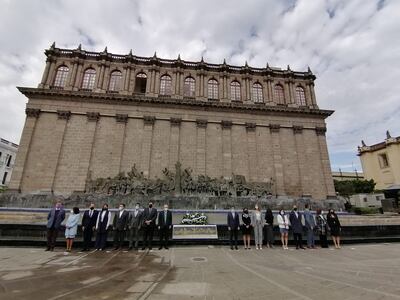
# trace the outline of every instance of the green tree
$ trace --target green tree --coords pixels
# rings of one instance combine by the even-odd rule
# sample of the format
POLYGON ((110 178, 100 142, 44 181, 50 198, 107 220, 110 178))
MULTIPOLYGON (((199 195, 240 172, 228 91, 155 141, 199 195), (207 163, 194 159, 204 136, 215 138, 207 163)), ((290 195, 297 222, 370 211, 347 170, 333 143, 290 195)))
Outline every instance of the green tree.
POLYGON ((363 193, 372 193, 374 190, 376 184, 373 179, 369 180, 343 180, 345 181, 334 180, 334 184, 336 192, 341 196, 348 198, 349 197, 354 194, 363 193))

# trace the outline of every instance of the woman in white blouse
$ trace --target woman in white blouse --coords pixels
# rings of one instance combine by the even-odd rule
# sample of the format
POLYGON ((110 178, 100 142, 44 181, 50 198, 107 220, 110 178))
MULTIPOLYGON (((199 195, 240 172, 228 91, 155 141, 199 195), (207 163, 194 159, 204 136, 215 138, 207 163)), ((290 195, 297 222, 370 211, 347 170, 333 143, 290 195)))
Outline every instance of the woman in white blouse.
POLYGON ((289 224, 289 220, 287 214, 286 215, 284 209, 280 210, 278 215, 277 218, 278 223, 281 235, 281 238, 282 246, 284 250, 288 250, 288 238, 289 224))

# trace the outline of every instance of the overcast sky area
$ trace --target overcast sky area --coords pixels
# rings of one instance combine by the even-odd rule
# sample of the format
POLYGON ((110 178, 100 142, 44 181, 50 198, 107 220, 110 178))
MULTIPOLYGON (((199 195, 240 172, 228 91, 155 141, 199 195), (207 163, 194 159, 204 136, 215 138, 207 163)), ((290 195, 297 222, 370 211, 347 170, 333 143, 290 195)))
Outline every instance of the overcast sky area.
POLYGON ((320 108, 336 110, 327 120, 327 137, 332 169, 351 170, 355 168, 362 169, 356 151, 363 138, 368 145, 383 141, 388 128, 393 136, 400 136, 400 0, 273 0, 219 1, 213 0, 191 1, 187 0, 175 1, 64 1, 0 0, 0 137, 19 143, 25 118, 24 111, 27 99, 17 91, 16 86, 36 87, 40 81, 45 65, 44 51, 54 40, 57 47, 75 48, 81 43, 84 50, 102 51, 107 46, 110 53, 127 54, 131 48, 135 55, 152 56, 156 50, 159 57, 175 58, 180 54, 182 59, 199 61, 202 55, 207 62, 221 63, 225 57, 228 64, 243 65, 247 61, 250 66, 265 67, 267 62, 271 66, 303 71, 309 66, 317 77, 315 84, 317 100, 320 108))

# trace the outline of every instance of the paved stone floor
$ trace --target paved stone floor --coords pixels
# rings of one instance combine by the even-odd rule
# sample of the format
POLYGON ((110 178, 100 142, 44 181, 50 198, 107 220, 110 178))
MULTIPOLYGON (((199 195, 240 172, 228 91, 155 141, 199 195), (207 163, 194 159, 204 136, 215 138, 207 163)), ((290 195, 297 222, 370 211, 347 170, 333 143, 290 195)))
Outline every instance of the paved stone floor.
POLYGON ((400 299, 400 244, 369 244, 345 246, 342 250, 327 249, 309 250, 283 250, 279 248, 259 250, 246 250, 232 251, 225 247, 209 247, 205 246, 173 248, 167 251, 141 252, 111 251, 107 252, 72 253, 65 256, 62 250, 52 252, 46 252, 38 248, 0 248, 0 299, 186 299, 360 299, 400 299))

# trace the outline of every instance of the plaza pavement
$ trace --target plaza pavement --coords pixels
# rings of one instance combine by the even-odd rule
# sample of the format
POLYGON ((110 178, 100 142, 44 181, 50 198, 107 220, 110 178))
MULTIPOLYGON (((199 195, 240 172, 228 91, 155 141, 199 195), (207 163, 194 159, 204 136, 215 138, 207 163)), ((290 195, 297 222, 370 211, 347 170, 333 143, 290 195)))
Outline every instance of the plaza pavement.
POLYGON ((400 244, 392 244, 366 244, 344 246, 341 250, 328 249, 306 250, 283 250, 277 247, 273 249, 232 251, 227 247, 178 247, 167 250, 149 252, 138 252, 116 251, 80 253, 76 251, 64 256, 62 249, 47 253, 42 248, 0 248, 0 299, 145 299, 304 299, 400 299, 400 244))

